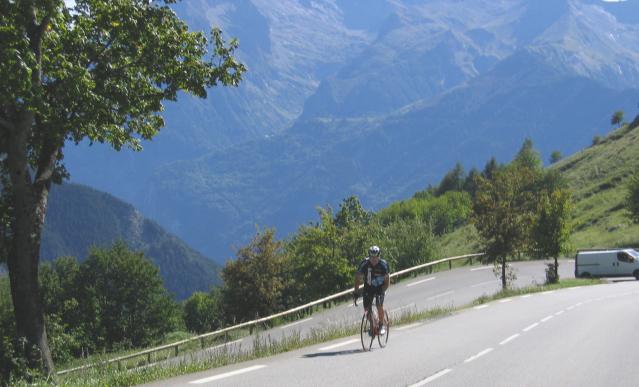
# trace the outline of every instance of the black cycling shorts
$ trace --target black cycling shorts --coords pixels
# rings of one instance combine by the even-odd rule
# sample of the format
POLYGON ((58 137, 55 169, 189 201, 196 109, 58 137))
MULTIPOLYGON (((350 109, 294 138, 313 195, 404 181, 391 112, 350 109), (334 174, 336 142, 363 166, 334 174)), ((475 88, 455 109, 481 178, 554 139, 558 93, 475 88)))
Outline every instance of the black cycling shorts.
POLYGON ((377 294, 377 306, 383 306, 385 293, 382 286, 377 287, 365 287, 363 294, 363 300, 364 308, 367 309, 371 307, 373 299, 377 294))

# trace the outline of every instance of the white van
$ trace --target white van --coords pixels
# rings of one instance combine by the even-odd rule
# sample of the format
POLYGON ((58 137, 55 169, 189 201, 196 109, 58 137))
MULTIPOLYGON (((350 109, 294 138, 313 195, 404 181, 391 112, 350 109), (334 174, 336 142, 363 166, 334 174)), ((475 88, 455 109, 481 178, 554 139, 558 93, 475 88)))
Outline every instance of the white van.
POLYGON ((610 277, 633 276, 639 280, 639 253, 633 249, 610 249, 608 250, 586 251, 578 251, 575 260, 575 277, 610 277))

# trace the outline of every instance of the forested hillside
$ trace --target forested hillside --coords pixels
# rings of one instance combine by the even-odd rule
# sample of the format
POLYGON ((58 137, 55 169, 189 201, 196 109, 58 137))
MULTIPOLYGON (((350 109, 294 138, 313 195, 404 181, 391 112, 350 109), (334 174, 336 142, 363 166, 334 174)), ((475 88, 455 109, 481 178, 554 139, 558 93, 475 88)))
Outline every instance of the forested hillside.
POLYGON ((143 217, 134 207, 106 193, 97 191, 91 188, 75 184, 64 184, 53 188, 49 200, 49 204, 41 246, 41 260, 46 261, 62 256, 72 256, 82 261, 88 256, 91 247, 109 247, 118 240, 124 241, 132 249, 143 252, 159 268, 165 287, 179 299, 187 298, 195 291, 207 291, 211 286, 220 284, 219 266, 190 247, 180 239, 164 230, 160 225, 143 217))

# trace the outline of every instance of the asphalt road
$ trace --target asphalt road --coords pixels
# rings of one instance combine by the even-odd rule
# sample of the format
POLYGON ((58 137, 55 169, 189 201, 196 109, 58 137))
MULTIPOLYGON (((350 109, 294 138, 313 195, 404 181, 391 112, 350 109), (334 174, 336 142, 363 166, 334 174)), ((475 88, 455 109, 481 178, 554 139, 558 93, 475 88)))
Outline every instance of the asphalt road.
POLYGON ((374 344, 373 351, 363 353, 357 337, 344 338, 271 357, 167 380, 153 385, 178 386, 214 385, 219 386, 419 386, 425 385, 444 386, 636 386, 639 373, 634 366, 639 356, 638 337, 639 310, 636 306, 639 295, 639 281, 624 280, 602 285, 575 288, 511 298, 464 310, 442 319, 391 329, 388 347, 381 349, 374 344))
MULTIPOLYGON (((491 266, 475 266, 455 269, 403 281, 392 286, 387 293, 386 309, 394 313, 400 313, 406 309, 421 310, 441 306, 457 306, 464 305, 484 294, 491 294, 500 289, 500 282, 494 277, 491 266)), ((361 310, 346 304, 321 313, 317 313, 310 317, 284 326, 275 328, 263 334, 274 338, 289 335, 294 331, 304 334, 314 328, 359 321, 361 310)), ((359 341, 354 337, 342 341, 317 347, 316 355, 301 355, 305 358, 341 358, 345 355, 359 353, 359 341)), ((524 262, 515 264, 517 271, 517 287, 543 282, 545 278, 545 266, 543 262, 524 262)), ((561 260, 560 265, 560 274, 562 278, 573 278, 574 263, 570 260, 561 260)), ((158 383, 152 385, 176 385, 206 378, 187 376, 158 383)), ((390 346, 395 348, 400 332, 416 329, 409 326, 393 328, 390 346)), ((241 350, 250 347, 252 339, 248 338, 241 341, 232 343, 227 347, 231 350, 241 350)), ((215 375, 225 374, 229 370, 247 368, 236 366, 211 370, 206 374, 215 375)), ((292 381, 282 380, 271 385, 294 385, 292 381)), ((399 379, 391 385, 411 384, 405 379, 399 379)), ((248 374, 255 372, 260 374, 261 367, 244 372, 248 374)), ((308 380, 308 385, 320 385, 319 381, 308 380)), ((226 378, 212 380, 216 385, 226 378)), ((228 376, 232 384, 236 377, 228 376)), ((472 330, 474 323, 465 328, 472 330)), ((318 367, 331 369, 330 365, 318 367)), ((439 322, 424 324, 430 326, 439 322)), ((506 316, 504 320, 509 321, 510 317, 506 316)), ((388 352, 393 352, 391 348, 387 348, 388 352)), ((220 350, 219 346, 213 350, 220 350)), ((439 321, 448 321, 448 318, 439 321)), ((360 384, 358 379, 356 385, 360 384)))

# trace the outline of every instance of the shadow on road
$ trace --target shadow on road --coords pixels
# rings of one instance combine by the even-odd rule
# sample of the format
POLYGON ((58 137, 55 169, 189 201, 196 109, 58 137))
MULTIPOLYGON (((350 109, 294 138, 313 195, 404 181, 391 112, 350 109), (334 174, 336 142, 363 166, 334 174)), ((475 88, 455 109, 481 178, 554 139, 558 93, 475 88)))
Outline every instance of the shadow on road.
POLYGON ((633 277, 629 277, 631 278, 623 278, 607 279, 608 281, 613 283, 622 282, 633 282, 638 281, 633 277))
POLYGON ((308 358, 322 357, 331 356, 337 356, 354 354, 363 352, 363 350, 359 349, 355 350, 348 350, 332 352, 322 352, 307 354, 306 354, 301 357, 308 358))

